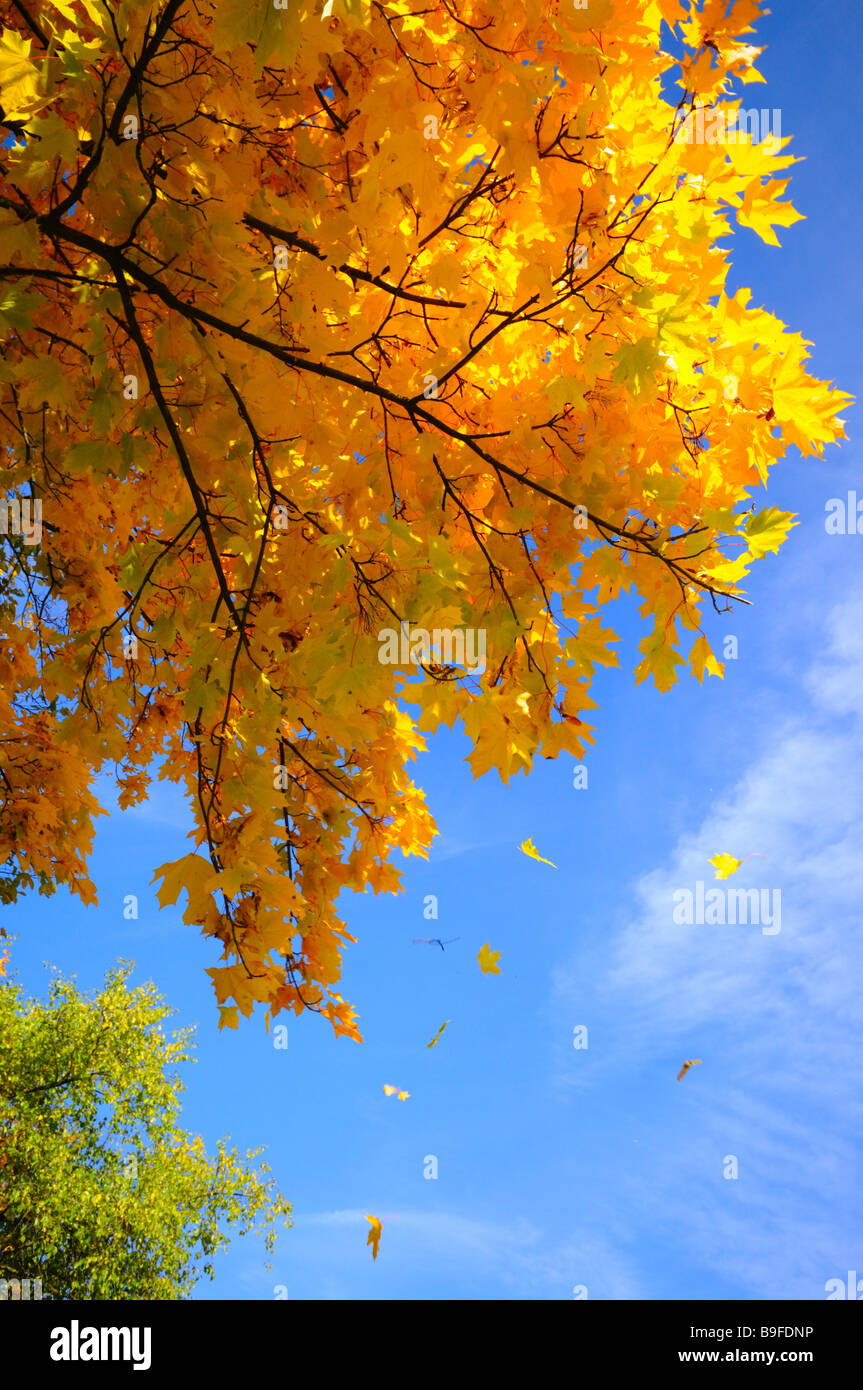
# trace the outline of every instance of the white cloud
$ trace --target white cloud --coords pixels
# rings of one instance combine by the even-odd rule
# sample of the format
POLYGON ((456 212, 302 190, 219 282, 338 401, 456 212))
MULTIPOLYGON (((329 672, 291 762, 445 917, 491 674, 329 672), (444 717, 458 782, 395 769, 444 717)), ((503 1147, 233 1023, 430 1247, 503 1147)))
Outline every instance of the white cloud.
MULTIPOLYGON (((381 1249, 395 1269, 402 1258, 422 1262, 424 1268, 453 1265, 479 1279, 478 1292, 501 1283, 522 1297, 572 1298, 576 1284, 586 1284, 590 1298, 629 1299, 645 1296, 629 1260, 599 1231, 584 1229, 563 1240, 518 1214, 505 1222, 478 1219, 447 1210, 426 1211, 406 1210, 388 1219, 382 1212, 383 1232, 381 1249)), ((366 1211, 346 1209, 320 1213, 295 1214, 292 1241, 307 1227, 354 1227, 368 1231, 366 1211)), ((357 1238, 350 1235, 352 1250, 357 1238)))
POLYGON ((825 708, 837 714, 863 713, 863 595, 855 595, 833 609, 827 618, 828 655, 831 660, 806 674, 806 685, 815 700, 825 708))
MULTIPOLYGON (((704 1059, 667 1097, 655 1134, 645 1136, 645 1146, 657 1159, 627 1189, 633 1240, 655 1228, 670 1231, 696 1264, 748 1289, 753 1297, 824 1297, 824 1281, 863 1264, 863 1226, 849 1211, 863 1102, 859 1081, 863 1023, 860 992, 863 964, 863 753, 857 722, 844 716, 860 711, 863 686, 863 603, 860 598, 830 613, 826 656, 802 680, 817 707, 805 723, 800 715, 776 728, 731 793, 678 842, 665 865, 635 883, 633 916, 591 961, 591 976, 603 982, 592 1003, 595 1022, 588 1051, 567 1067, 567 1084, 590 1089, 678 1066, 685 1056, 704 1059), (673 893, 701 879, 707 887, 777 887, 782 893, 782 931, 765 937, 756 925, 680 926, 672 922, 673 893), (725 850, 739 857, 759 850, 767 857, 749 859, 732 879, 717 885, 708 859, 725 850), (722 1179, 722 1158, 738 1155, 740 1179, 722 1179)), ((583 958, 556 976, 558 1001, 575 1017, 584 1013, 583 958)))

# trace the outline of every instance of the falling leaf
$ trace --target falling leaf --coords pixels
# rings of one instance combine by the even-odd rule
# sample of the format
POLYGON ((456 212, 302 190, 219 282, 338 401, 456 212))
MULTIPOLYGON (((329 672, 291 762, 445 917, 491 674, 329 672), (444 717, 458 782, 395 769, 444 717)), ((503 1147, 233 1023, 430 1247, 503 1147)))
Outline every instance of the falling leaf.
POLYGON ((527 839, 519 845, 519 849, 526 855, 541 863, 547 864, 556 868, 558 867, 551 861, 541 856, 533 843, 532 839, 527 839))
POLYGON ((489 943, 485 943, 478 954, 477 959, 481 969, 484 974, 496 973, 501 974, 501 972, 496 962, 500 959, 502 953, 498 951, 490 951, 489 943))
POLYGON ((737 859, 729 853, 723 853, 712 858, 710 862, 716 869, 715 879, 725 879, 736 872, 744 861, 737 859))
POLYGON ((411 1095, 406 1091, 399 1091, 397 1097, 401 1101, 406 1100, 411 1095))
POLYGON ((680 1081, 687 1072, 692 1066, 701 1064, 701 1059, 692 1059, 690 1060, 686 1060, 677 1076, 677 1080, 680 1081))
POLYGON ((378 1218, 367 1214, 367 1219, 371 1226, 367 1239, 367 1245, 371 1245, 373 1250, 373 1259, 376 1260, 382 1233, 382 1221, 378 1218))
POLYGON ((427 1048, 432 1048, 437 1044, 448 1024, 449 1020, 447 1020, 441 1025, 431 1041, 427 1044, 427 1048))
POLYGON ((403 1100, 407 1099, 410 1094, 406 1091, 399 1090, 397 1086, 385 1084, 383 1086, 383 1090, 386 1096, 389 1097, 396 1094, 398 1099, 403 1100))
POLYGON ((716 879, 724 879, 737 872, 742 863, 751 857, 766 857, 763 853, 753 852, 738 860, 730 854, 726 853, 717 855, 709 861, 716 869, 716 879))

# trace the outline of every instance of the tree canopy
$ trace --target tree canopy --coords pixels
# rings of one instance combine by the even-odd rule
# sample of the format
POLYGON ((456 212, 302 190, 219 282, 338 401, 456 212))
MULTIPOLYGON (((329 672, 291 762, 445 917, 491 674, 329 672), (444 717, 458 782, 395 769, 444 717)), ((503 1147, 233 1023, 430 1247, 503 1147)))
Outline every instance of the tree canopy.
POLYGON ((214 1158, 207 1155, 202 1141, 179 1126, 181 1083, 175 1068, 192 1059, 189 1029, 166 1036, 161 1024, 172 1013, 151 985, 129 988, 129 965, 110 971, 102 988, 90 997, 77 991, 72 981, 54 979, 47 1004, 26 997, 14 982, 0 988, 0 1279, 41 1279, 44 1299, 127 1299, 170 1300, 186 1297, 202 1273, 212 1277, 212 1255, 228 1242, 227 1226, 264 1235, 267 1250, 273 1247, 278 1224, 289 1225, 290 1206, 252 1166, 260 1150, 241 1156, 222 1141, 214 1158))
POLYGON ((727 238, 737 223, 770 243, 799 216, 785 199, 788 140, 733 130, 743 88, 757 90, 756 0, 589 0, 432 0, 165 0, 14 0, 0 46, 0 99, 8 137, 0 154, 0 423, 10 524, 0 558, 0 854, 5 898, 63 883, 88 903, 98 773, 113 769, 123 807, 145 799, 154 769, 184 789, 195 818, 197 849, 158 869, 162 905, 189 895, 183 918, 211 936, 220 956, 211 971, 224 1025, 254 1010, 319 1009, 340 1032, 359 1037, 355 1013, 338 992, 342 947, 352 939, 334 904, 342 890, 397 891, 396 853, 427 855, 435 824, 408 770, 429 731, 461 721, 474 774, 528 772, 536 756, 585 755, 594 667, 619 665, 605 611, 622 592, 639 598, 646 627, 634 673, 667 691, 681 667, 721 676, 704 615, 735 600, 751 563, 779 547, 794 517, 751 500, 791 444, 809 456, 841 437, 845 395, 806 374, 808 344, 740 290, 729 296, 727 238), (462 636, 439 652, 428 633, 462 636), (465 662, 468 633, 484 659, 465 662))

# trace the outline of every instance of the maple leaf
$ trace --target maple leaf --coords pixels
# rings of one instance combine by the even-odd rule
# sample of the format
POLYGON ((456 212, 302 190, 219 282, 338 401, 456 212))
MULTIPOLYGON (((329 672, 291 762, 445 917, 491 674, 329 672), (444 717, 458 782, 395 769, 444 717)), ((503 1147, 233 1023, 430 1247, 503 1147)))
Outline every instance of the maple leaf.
POLYGON ((383 1089, 386 1096, 389 1097, 395 1094, 399 1100, 406 1100, 411 1095, 408 1092, 401 1090, 397 1087, 389 1084, 384 1084, 383 1089))
POLYGON ((683 659, 671 643, 671 634, 657 626, 653 633, 640 641, 639 648, 644 654, 644 658, 636 669, 636 684, 640 684, 649 674, 653 676, 655 687, 661 691, 668 691, 676 680, 676 666, 682 663, 683 659))
POLYGON ((31 39, 25 39, 13 32, 5 30, 0 37, 0 98, 6 118, 15 121, 32 114, 41 104, 38 92, 39 80, 39 70, 31 57, 31 39))
POLYGON ((371 1227, 367 1237, 367 1245, 372 1245, 373 1255, 373 1260, 376 1260, 379 1248, 382 1232, 382 1223, 380 1219, 371 1215, 366 1215, 371 1227))
POLYGON ((787 186, 787 181, 771 180, 765 185, 757 178, 752 181, 747 189, 742 208, 737 214, 739 224, 753 229, 763 241, 770 245, 781 246, 774 230, 775 226, 790 226, 802 219, 803 215, 797 212, 789 202, 779 202, 778 198, 787 186))
POLYGON ((680 1081, 692 1066, 701 1064, 701 1059, 685 1060, 677 1076, 677 1080, 680 1081))
POLYGON ((526 839, 517 847, 526 855, 534 859, 538 862, 557 868, 557 866, 547 859, 542 857, 534 845, 532 839, 526 839))
POLYGON ((774 507, 769 507, 758 513, 753 513, 745 522, 743 532, 748 542, 749 555, 759 558, 771 551, 776 552, 784 541, 791 527, 798 524, 792 513, 785 513, 774 507))
POLYGON ((724 674, 724 665, 717 661, 705 637, 701 635, 694 642, 689 655, 689 660, 694 674, 701 684, 706 673, 722 678, 724 674))
POLYGON ((442 1023, 431 1041, 427 1045, 427 1049, 436 1046, 448 1024, 449 1020, 442 1023))
POLYGON ((501 972, 497 964, 501 956, 501 952, 491 951, 488 943, 485 943, 478 954, 477 959, 481 969, 484 974, 500 974, 501 972))
POLYGON ((657 372, 660 360, 654 338, 643 338, 634 344, 625 343, 618 350, 615 380, 625 384, 636 398, 645 394, 650 388, 657 372))
POLYGON ((200 902, 203 886, 211 881, 214 877, 212 865, 201 856, 196 854, 188 854, 179 860, 161 865, 155 871, 153 881, 162 876, 162 884, 156 894, 161 908, 176 903, 181 892, 185 889, 188 895, 190 910, 200 902))
POLYGON ((714 866, 716 871, 715 876, 718 879, 725 879, 737 872, 743 861, 737 859, 729 853, 723 853, 711 858, 710 863, 714 866))
POLYGON ((727 853, 717 855, 709 861, 716 869, 715 878, 724 879, 735 873, 749 857, 767 857, 759 852, 752 852, 739 860, 727 853))

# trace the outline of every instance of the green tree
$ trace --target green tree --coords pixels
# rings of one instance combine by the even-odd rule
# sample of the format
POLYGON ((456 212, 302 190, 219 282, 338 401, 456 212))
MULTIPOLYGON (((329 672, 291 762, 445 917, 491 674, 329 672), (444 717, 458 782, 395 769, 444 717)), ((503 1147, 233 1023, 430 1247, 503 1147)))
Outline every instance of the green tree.
POLYGON ((241 1156, 220 1140, 216 1157, 208 1156, 202 1139, 179 1126, 181 1084, 176 1064, 191 1060, 191 1028, 166 1035, 161 1024, 173 1012, 151 984, 129 988, 130 963, 121 963, 91 997, 78 992, 73 983, 55 978, 46 1003, 26 998, 14 981, 0 989, 0 1278, 41 1278, 45 1298, 173 1300, 187 1297, 202 1273, 212 1276, 212 1255, 230 1240, 226 1228, 264 1235, 267 1249, 272 1249, 278 1222, 289 1226, 290 1205, 253 1166, 260 1149, 241 1156))

